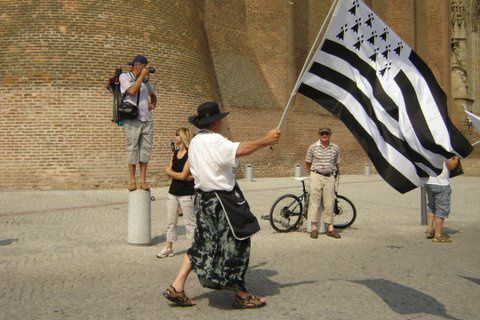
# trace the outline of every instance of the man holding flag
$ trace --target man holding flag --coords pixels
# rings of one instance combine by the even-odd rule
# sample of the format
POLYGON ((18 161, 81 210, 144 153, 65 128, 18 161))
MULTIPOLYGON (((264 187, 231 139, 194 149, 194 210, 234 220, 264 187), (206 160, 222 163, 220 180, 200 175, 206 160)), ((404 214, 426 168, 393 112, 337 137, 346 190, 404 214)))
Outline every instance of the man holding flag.
POLYGON ((443 233, 443 229, 444 219, 448 217, 450 212, 450 200, 451 190, 449 180, 450 175, 449 172, 457 166, 459 162, 459 157, 455 156, 444 162, 441 174, 436 177, 430 177, 425 186, 428 199, 428 207, 429 211, 427 217, 427 221, 428 225, 425 238, 430 239, 434 242, 447 243, 452 242, 449 236, 443 233))

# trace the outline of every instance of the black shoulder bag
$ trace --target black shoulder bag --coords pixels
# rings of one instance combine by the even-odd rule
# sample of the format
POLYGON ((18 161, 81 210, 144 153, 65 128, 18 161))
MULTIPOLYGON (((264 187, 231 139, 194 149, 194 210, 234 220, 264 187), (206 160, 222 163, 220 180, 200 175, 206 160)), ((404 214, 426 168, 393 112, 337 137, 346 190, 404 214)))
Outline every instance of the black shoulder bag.
POLYGON ((243 240, 248 238, 260 230, 260 226, 257 219, 250 209, 249 205, 245 199, 237 183, 234 188, 232 191, 215 191, 216 194, 220 201, 233 235, 238 240, 243 240))
POLYGON ((126 93, 122 96, 122 101, 118 107, 117 116, 121 119, 136 119, 138 116, 139 111, 138 107, 139 101, 140 90, 139 88, 137 95, 137 105, 135 105, 129 102, 123 101, 126 95, 126 93))

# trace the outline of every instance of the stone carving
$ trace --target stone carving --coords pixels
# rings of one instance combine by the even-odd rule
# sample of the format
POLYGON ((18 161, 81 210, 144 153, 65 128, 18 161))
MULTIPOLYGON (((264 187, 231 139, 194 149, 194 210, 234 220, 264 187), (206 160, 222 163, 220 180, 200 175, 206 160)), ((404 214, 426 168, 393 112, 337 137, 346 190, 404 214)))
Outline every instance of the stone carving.
POLYGON ((471 7, 471 11, 472 31, 476 33, 478 30, 480 23, 480 0, 472 0, 471 7))
POLYGON ((474 75, 476 71, 476 63, 478 58, 475 56, 476 48, 477 33, 480 11, 480 0, 452 0, 451 5, 451 21, 452 25, 451 54, 451 71, 452 96, 455 102, 457 111, 467 107, 470 111, 479 103, 474 100, 477 96, 476 83, 476 77, 474 75))
POLYGON ((466 21, 465 16, 465 8, 464 4, 462 0, 453 0, 451 6, 452 17, 452 21, 454 26, 456 25, 461 26, 465 25, 466 21))

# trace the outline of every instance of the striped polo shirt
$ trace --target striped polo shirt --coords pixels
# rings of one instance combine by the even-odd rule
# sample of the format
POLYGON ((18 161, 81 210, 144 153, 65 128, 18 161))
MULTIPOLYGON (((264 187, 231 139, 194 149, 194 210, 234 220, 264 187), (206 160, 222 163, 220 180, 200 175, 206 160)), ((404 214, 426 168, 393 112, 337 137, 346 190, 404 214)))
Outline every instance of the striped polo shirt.
POLYGON ((317 142, 309 146, 306 155, 305 162, 311 163, 311 171, 317 171, 323 174, 330 174, 334 172, 337 168, 337 164, 339 160, 340 150, 338 146, 334 143, 330 143, 328 147, 324 148, 318 140, 317 142))

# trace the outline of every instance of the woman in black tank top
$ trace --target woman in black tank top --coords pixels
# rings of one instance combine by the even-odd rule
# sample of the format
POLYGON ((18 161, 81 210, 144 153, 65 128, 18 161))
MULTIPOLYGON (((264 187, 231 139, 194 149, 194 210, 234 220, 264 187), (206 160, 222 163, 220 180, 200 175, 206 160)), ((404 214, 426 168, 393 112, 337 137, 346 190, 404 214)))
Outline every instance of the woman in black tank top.
POLYGON ((166 247, 156 256, 160 258, 173 256, 173 244, 177 239, 177 233, 178 211, 180 207, 185 221, 186 234, 189 240, 193 241, 194 232, 196 227, 196 224, 193 207, 194 185, 193 178, 190 173, 190 168, 188 162, 188 148, 191 138, 190 130, 186 128, 180 128, 175 131, 174 142, 176 147, 169 165, 165 167, 165 172, 172 180, 169 190, 167 205, 167 216, 168 222, 166 247))

